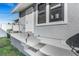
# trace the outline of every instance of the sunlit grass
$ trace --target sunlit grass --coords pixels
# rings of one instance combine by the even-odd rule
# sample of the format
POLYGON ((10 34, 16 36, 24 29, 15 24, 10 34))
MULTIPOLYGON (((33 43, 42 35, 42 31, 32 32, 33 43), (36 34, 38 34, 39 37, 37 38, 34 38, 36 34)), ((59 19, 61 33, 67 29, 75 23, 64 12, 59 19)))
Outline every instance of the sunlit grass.
POLYGON ((10 39, 5 37, 1 37, 3 38, 0 38, 0 56, 24 56, 24 54, 23 54, 10 44, 10 39))

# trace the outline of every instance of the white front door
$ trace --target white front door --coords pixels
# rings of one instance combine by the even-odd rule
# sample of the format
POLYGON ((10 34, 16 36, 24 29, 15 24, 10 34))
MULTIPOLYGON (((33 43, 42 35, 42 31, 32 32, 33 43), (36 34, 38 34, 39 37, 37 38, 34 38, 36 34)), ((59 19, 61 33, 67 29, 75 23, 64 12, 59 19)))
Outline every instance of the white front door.
POLYGON ((34 11, 33 7, 30 7, 30 8, 26 10, 26 14, 25 25, 26 23, 25 28, 26 29, 25 32, 26 32, 30 31, 34 33, 34 11))

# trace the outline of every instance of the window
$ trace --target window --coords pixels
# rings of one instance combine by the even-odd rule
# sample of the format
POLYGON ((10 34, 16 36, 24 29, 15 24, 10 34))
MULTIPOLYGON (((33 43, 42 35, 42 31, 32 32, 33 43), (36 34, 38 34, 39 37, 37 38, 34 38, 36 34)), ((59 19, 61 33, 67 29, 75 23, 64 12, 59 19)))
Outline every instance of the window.
POLYGON ((46 23, 46 4, 45 3, 41 3, 39 4, 38 5, 38 24, 41 24, 46 23))
POLYGON ((45 23, 46 23, 46 13, 44 11, 42 14, 41 12, 38 16, 38 24, 45 23))
POLYGON ((37 19, 36 24, 37 26, 44 25, 49 25, 62 24, 66 24, 67 22, 67 11, 66 7, 67 9, 67 4, 61 3, 48 3, 50 4, 43 3, 39 3, 41 4, 37 4, 37 19))
POLYGON ((57 3, 51 3, 49 4, 50 8, 50 17, 49 22, 55 22, 60 21, 64 21, 64 13, 63 9, 64 11, 64 7, 62 3, 61 4, 57 3))

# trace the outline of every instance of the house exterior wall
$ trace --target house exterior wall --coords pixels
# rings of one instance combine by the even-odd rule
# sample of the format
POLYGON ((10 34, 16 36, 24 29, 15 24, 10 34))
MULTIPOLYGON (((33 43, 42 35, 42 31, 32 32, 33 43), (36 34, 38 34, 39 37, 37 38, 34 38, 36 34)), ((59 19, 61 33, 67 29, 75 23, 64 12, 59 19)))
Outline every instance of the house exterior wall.
POLYGON ((67 9, 68 9, 67 12, 68 16, 67 14, 68 19, 68 23, 67 24, 57 25, 51 25, 39 26, 35 26, 35 33, 41 36, 53 38, 66 40, 67 39, 73 35, 77 33, 79 33, 79 20, 78 22, 79 16, 79 12, 78 14, 79 10, 79 4, 75 3, 68 3, 67 6, 68 4, 67 9))
POLYGON ((19 31, 19 26, 20 25, 16 24, 11 27, 13 27, 13 31, 19 31))
POLYGON ((32 8, 33 7, 29 8, 28 9, 23 11, 23 12, 20 13, 21 16, 19 20, 20 25, 20 29, 22 32, 33 31, 34 33, 34 19, 33 15, 34 17, 33 13, 34 13, 32 8))
POLYGON ((20 31, 23 32, 25 32, 25 27, 24 29, 25 23, 25 18, 26 16, 22 17, 19 19, 19 21, 20 31))
MULTIPOLYGON (((50 38, 62 39, 65 40, 67 39, 73 35, 79 32, 79 28, 78 28, 79 27, 78 25, 79 24, 79 21, 78 22, 79 14, 78 11, 79 11, 79 4, 78 3, 69 3, 67 4, 67 16, 68 18, 67 19, 68 20, 68 23, 67 24, 61 24, 61 25, 58 25, 58 24, 57 25, 44 25, 44 26, 36 26, 36 6, 34 6, 35 8, 34 8, 34 33, 38 34, 38 35, 40 35, 40 36, 44 36, 44 37, 50 37, 50 38), (75 11, 76 8, 76 11, 75 11), (61 35, 60 34, 61 34, 61 35)), ((24 32, 27 31, 27 27, 28 27, 28 21, 27 21, 28 18, 30 20, 30 17, 32 20, 33 18, 30 16, 32 14, 28 15, 29 13, 33 12, 31 10, 26 10, 26 11, 25 13, 26 15, 20 18, 20 22, 21 24, 24 24, 20 26, 20 30, 24 32), (25 26, 25 30, 22 28, 23 27, 23 25, 25 26), (27 15, 28 15, 28 16, 27 15), (25 25, 26 25, 26 26, 25 25)), ((24 13, 23 14, 24 15, 24 13)))
MULTIPOLYGON (((36 26, 36 12, 38 11, 36 10, 36 5, 34 9, 34 33, 44 37, 56 38, 56 39, 60 40, 61 38, 62 40, 67 40, 68 38, 77 33, 79 33, 79 21, 78 20, 79 19, 79 13, 78 12, 79 12, 79 4, 76 3, 68 3, 68 6, 67 7, 68 10, 67 10, 67 13, 68 15, 67 16, 68 17, 68 23, 67 24, 61 24, 61 25, 44 25, 44 26, 36 26)), ((57 48, 53 46, 54 49, 52 50, 55 51, 53 54, 55 55, 55 54, 58 54, 61 55, 65 53, 67 53, 67 51, 63 51, 60 48, 57 47, 57 48), (55 51, 57 49, 57 51, 55 51), (61 53, 61 52, 63 52, 61 53)), ((30 16, 29 17, 28 16, 24 16, 24 19, 21 19, 20 22, 22 22, 22 24, 27 24, 27 20, 26 20, 26 17, 28 17, 27 19, 32 19, 32 17, 30 16), (26 20, 26 22, 24 22, 26 20)), ((69 49, 68 52, 72 52, 69 49)), ((71 53, 69 55, 72 55, 73 53, 71 53)), ((17 43, 17 41, 15 41, 17 43)), ((21 43, 18 43, 21 44, 21 43)), ((27 27, 27 25, 26 26, 27 27)), ((54 43, 52 42, 52 43, 54 43)), ((30 10, 29 10, 30 11, 30 10)), ((21 29, 22 29, 22 28, 21 29)), ((22 30, 23 31, 23 30, 22 30)), ((22 49, 23 50, 23 49, 22 49)))
POLYGON ((22 45, 23 43, 12 37, 10 38, 11 40, 11 44, 24 54, 24 55, 29 56, 29 54, 27 54, 24 50, 24 46, 22 45))

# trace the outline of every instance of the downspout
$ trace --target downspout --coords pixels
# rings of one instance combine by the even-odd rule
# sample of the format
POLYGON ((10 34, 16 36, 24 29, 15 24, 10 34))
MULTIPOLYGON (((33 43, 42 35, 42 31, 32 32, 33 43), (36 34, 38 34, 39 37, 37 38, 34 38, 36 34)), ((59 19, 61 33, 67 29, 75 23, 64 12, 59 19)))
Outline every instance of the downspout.
MULTIPOLYGON (((20 28, 20 22, 18 22, 19 30, 20 34, 21 33, 20 28)), ((19 19, 20 21, 20 18, 19 19)))

